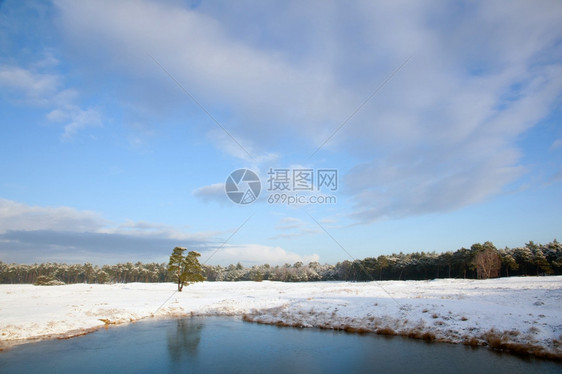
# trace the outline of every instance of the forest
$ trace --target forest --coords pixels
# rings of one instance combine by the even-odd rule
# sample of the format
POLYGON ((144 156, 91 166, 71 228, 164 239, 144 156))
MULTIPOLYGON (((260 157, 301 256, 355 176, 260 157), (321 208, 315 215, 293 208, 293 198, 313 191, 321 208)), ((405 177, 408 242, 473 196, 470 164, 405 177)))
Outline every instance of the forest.
MULTIPOLYGON (((289 282, 328 281, 416 280, 426 280, 440 278, 466 278, 481 279, 514 276, 562 275, 562 245, 556 240, 544 245, 530 241, 524 247, 497 249, 491 242, 477 243, 470 247, 441 253, 429 252, 401 253, 340 262, 334 265, 315 262, 290 264, 271 266, 267 264, 246 267, 240 264, 226 266, 202 264, 202 269, 207 281, 261 281, 265 280, 289 282)), ((123 263, 99 266, 88 263, 82 264, 47 263, 30 265, 26 264, 8 264, 0 261, 0 284, 35 284, 39 279, 55 281, 60 284, 89 283, 173 282, 173 275, 169 273, 167 263, 123 263)))

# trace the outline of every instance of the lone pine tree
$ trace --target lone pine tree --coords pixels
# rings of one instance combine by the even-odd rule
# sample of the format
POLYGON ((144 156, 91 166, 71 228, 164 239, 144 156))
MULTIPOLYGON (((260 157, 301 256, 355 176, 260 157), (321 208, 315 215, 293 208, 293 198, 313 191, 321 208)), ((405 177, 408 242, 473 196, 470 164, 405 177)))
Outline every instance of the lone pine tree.
POLYGON ((201 282, 205 280, 205 278, 202 274, 203 270, 198 260, 200 256, 199 252, 191 251, 186 255, 183 253, 188 249, 181 247, 175 247, 170 258, 168 265, 168 272, 174 277, 177 282, 179 292, 181 292, 184 286, 196 282, 201 282))

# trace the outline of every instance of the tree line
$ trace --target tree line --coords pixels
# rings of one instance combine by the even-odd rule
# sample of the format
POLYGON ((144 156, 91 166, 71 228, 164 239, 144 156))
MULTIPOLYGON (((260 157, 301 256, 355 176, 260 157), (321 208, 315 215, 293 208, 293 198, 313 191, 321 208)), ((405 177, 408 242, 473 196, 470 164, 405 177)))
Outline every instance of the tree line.
MULTIPOLYGON (((267 264, 247 267, 240 264, 225 266, 202 265, 202 273, 208 281, 260 281, 265 280, 291 282, 325 281, 420 280, 440 278, 489 278, 504 276, 562 275, 562 245, 556 240, 545 245, 529 242, 524 247, 497 249, 491 242, 477 243, 470 247, 442 253, 428 252, 401 253, 340 262, 334 265, 313 262, 306 264, 300 263, 271 266, 267 264)), ((29 265, 4 263, 0 261, 0 284, 35 283, 38 278, 57 280, 66 283, 101 283, 160 282, 172 282, 177 280, 177 276, 169 272, 168 263, 146 263, 141 262, 99 266, 88 263, 75 264, 48 263, 29 265)))

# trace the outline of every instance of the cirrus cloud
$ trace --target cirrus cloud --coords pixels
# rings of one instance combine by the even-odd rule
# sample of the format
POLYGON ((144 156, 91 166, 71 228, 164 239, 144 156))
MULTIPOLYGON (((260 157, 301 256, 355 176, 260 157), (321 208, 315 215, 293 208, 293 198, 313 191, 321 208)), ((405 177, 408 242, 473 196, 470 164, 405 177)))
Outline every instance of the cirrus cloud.
MULTIPOLYGON (((560 55, 562 4, 555 1, 513 1, 508 8, 501 0, 453 3, 437 0, 418 2, 379 1, 375 2, 285 2, 281 5, 250 6, 247 13, 238 10, 250 3, 201 4, 194 10, 174 2, 134 1, 111 2, 57 0, 60 24, 71 51, 110 72, 117 72, 128 77, 129 93, 142 76, 143 92, 154 92, 135 104, 158 111, 164 99, 177 100, 178 87, 149 56, 155 56, 173 79, 178 82, 223 124, 239 145, 214 126, 208 133, 217 148, 248 163, 247 151, 259 159, 296 156, 280 150, 288 144, 307 144, 311 151, 321 144, 324 157, 354 159, 342 184, 353 202, 351 216, 363 223, 415 215, 456 210, 510 191, 511 186, 534 167, 523 164, 518 139, 538 124, 559 103, 562 92, 562 67, 560 55), (411 55, 411 61, 385 85, 381 91, 350 117, 390 73, 411 55), (348 117, 350 121, 325 145, 326 140, 348 117), (254 34, 259 29, 264 38, 254 34)), ((196 190, 195 195, 207 199, 217 196, 217 184, 196 190)))

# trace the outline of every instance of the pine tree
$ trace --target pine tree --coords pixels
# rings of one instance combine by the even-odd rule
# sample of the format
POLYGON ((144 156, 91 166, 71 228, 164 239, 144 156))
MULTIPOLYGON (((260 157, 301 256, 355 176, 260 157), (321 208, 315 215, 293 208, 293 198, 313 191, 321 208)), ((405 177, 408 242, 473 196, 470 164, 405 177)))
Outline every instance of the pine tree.
POLYGON ((502 264, 505 268, 506 273, 506 277, 509 277, 509 270, 516 270, 520 267, 519 266, 512 255, 510 253, 509 249, 506 247, 507 248, 502 251, 500 251, 501 262, 502 264))
POLYGON ((168 263, 168 272, 174 277, 177 282, 179 292, 181 292, 184 286, 191 283, 204 281, 205 277, 202 275, 203 271, 202 267, 198 260, 200 256, 199 252, 191 251, 185 257, 184 252, 188 249, 181 247, 175 247, 168 263))
POLYGON ((536 274, 539 275, 541 271, 547 274, 549 274, 553 273, 553 272, 549 263, 543 253, 541 248, 537 248, 534 253, 533 256, 533 262, 536 266, 536 274))

